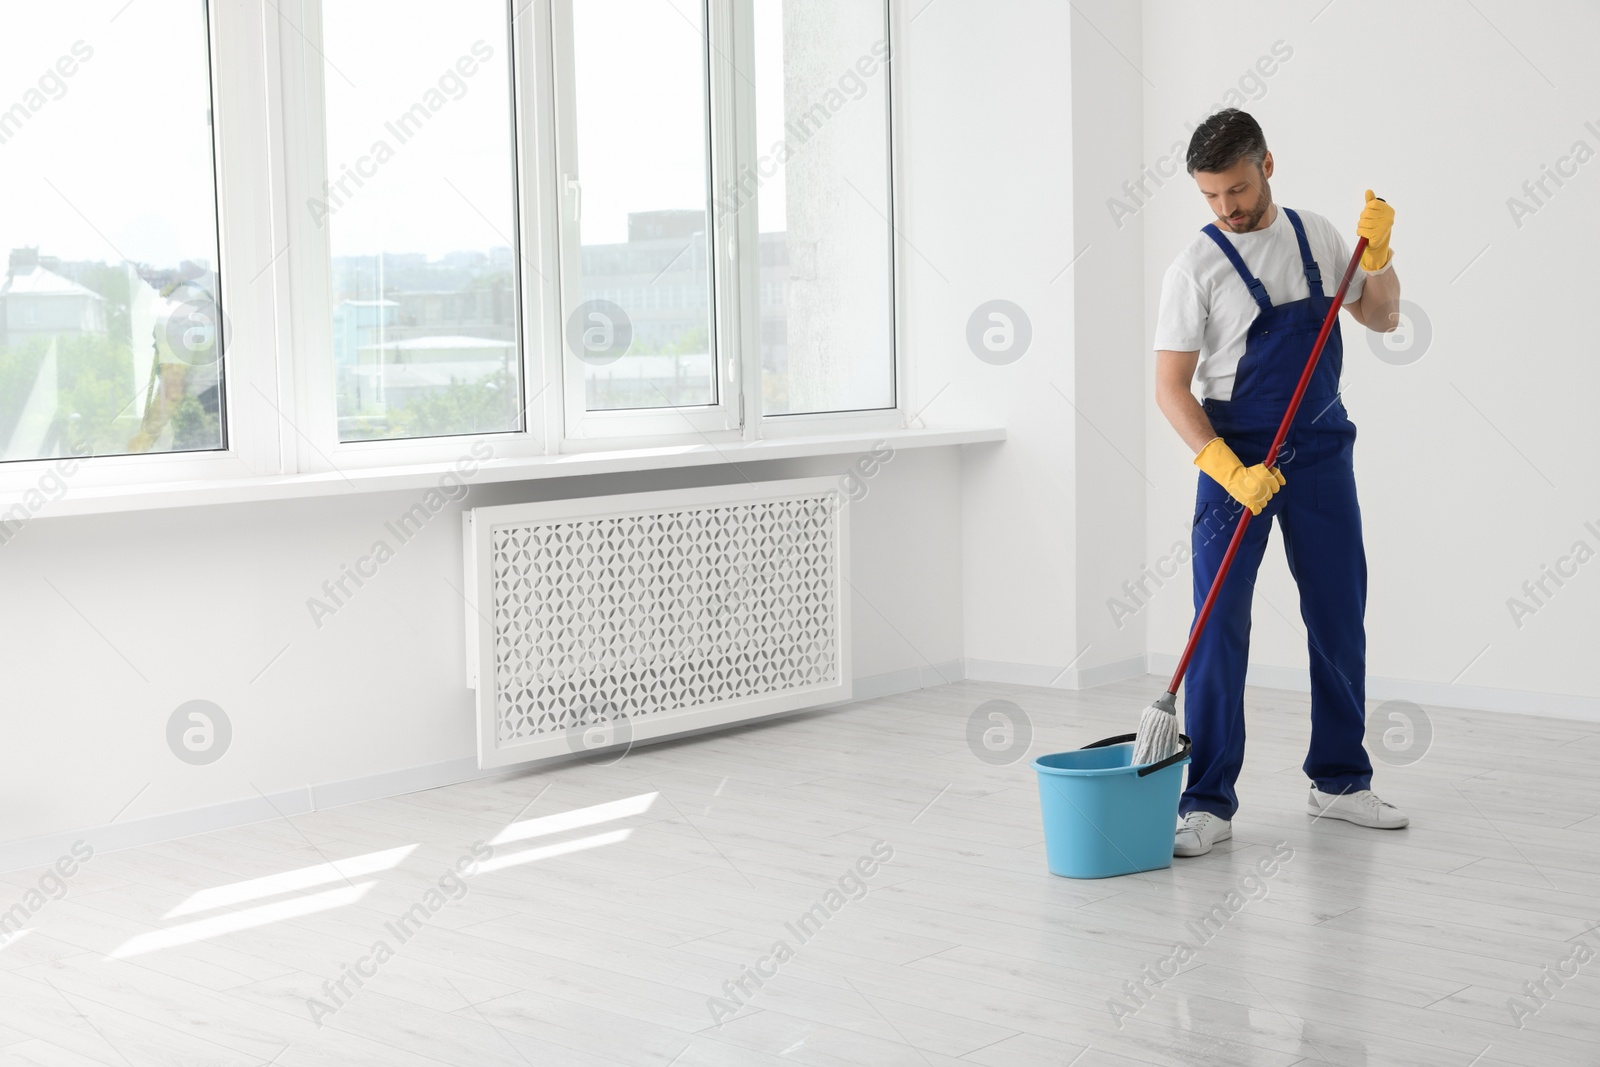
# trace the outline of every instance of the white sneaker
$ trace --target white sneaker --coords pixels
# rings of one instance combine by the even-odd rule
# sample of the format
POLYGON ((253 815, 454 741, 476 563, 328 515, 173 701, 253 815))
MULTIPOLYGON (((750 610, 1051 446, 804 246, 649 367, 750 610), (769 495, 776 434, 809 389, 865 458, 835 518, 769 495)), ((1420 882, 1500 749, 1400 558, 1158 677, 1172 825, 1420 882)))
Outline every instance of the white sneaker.
POLYGON ((1194 811, 1186 815, 1176 828, 1174 847, 1174 855, 1180 857, 1193 857, 1207 854, 1216 842, 1231 839, 1231 822, 1208 812, 1194 811))
POLYGON ((1307 810, 1310 815, 1340 819, 1370 828, 1395 829, 1406 827, 1410 819, 1392 804, 1383 801, 1369 789, 1342 794, 1327 793, 1311 786, 1307 810))

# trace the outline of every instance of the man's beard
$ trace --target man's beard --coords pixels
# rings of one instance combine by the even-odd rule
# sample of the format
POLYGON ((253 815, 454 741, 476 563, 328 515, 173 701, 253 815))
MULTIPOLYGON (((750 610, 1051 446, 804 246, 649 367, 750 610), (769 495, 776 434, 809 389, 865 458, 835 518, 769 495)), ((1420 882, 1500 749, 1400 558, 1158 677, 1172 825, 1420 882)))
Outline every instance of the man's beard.
POLYGON ((1224 217, 1221 221, 1234 233, 1241 233, 1252 232, 1259 228, 1261 221, 1271 208, 1273 203, 1268 180, 1263 176, 1261 182, 1261 196, 1256 210, 1247 215, 1243 222, 1236 226, 1224 217))

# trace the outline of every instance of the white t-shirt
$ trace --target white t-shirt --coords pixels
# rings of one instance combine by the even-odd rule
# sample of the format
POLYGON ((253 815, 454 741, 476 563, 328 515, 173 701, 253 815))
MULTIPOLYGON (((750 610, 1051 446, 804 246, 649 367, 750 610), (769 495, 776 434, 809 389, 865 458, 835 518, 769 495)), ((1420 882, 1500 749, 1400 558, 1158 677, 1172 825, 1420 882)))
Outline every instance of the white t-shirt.
MULTIPOLYGON (((1236 270, 1210 236, 1201 231, 1168 267, 1163 282, 1154 341, 1154 349, 1201 353, 1195 374, 1203 398, 1230 400, 1237 366, 1244 353, 1247 332, 1259 309, 1236 270)), ((1224 240, 1231 241, 1251 273, 1263 284, 1274 306, 1307 298, 1309 291, 1294 229, 1282 207, 1276 207, 1274 220, 1263 229, 1236 235, 1219 226, 1224 240)), ((1351 246, 1327 219, 1296 208, 1320 272, 1324 294, 1331 300, 1351 255, 1351 246)), ((1346 306, 1360 300, 1366 273, 1358 268, 1346 293, 1346 306)))

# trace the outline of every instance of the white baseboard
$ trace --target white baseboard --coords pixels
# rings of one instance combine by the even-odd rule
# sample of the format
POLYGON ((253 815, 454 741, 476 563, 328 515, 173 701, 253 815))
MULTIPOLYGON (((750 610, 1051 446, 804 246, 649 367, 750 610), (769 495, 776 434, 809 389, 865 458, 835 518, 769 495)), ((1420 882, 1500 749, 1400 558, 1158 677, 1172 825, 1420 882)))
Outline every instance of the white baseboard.
POLYGON ((1139 655, 1112 663, 1086 668, 1048 666, 976 659, 965 659, 965 677, 972 680, 1040 687, 1080 690, 1140 676, 1146 673, 1146 657, 1139 655))
MULTIPOLYGON (((468 757, 288 790, 267 796, 256 796, 180 811, 0 844, 0 872, 42 867, 69 853, 75 842, 86 842, 98 854, 147 845, 188 836, 481 779, 523 773, 531 764, 480 770, 474 757, 468 757)), ((963 677, 961 660, 854 679, 852 703, 957 681, 963 677)), ((538 762, 543 766, 580 756, 538 762)))
POLYGON ((865 677, 857 677, 854 681, 852 702, 867 699, 872 699, 960 681, 966 677, 963 660, 954 660, 939 664, 931 664, 865 677))
MULTIPOLYGON (((1406 700, 1419 705, 1473 710, 1535 715, 1600 723, 1600 698, 1391 678, 1369 675, 1366 684, 1368 700, 1406 700)), ((1247 685, 1303 692, 1310 691, 1309 669, 1251 664, 1247 671, 1247 685)), ((1150 674, 1169 674, 1176 668, 1177 655, 1151 652, 1148 657, 1150 674)))

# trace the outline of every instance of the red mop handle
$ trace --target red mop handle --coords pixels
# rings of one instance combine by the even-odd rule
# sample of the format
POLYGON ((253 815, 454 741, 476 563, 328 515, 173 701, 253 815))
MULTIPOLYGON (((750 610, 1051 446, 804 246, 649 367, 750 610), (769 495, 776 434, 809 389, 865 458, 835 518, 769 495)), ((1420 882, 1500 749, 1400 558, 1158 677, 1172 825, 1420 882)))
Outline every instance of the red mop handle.
MULTIPOLYGON (((1286 438, 1342 304, 1348 288, 1368 243, 1364 236, 1357 240, 1354 252, 1337 289, 1275 437, 1263 462, 1266 467, 1271 468, 1286 438)), ((1217 599, 1220 589, 1241 544, 1252 515, 1247 507, 1242 513, 1206 598, 1195 620, 1187 643, 1167 690, 1169 696, 1175 695, 1181 684, 1197 643, 1217 599)))

